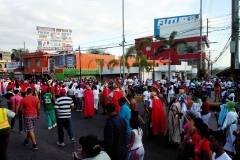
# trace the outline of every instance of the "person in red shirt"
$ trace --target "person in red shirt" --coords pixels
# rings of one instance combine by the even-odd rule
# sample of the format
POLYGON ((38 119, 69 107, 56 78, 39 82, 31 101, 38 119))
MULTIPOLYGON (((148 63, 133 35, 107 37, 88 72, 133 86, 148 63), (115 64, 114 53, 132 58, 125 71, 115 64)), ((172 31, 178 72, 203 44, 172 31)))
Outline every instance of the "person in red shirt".
POLYGON ((197 145, 195 146, 194 151, 194 160, 202 160, 200 159, 208 160, 212 160, 212 150, 210 148, 209 139, 208 141, 209 134, 208 125, 204 123, 198 123, 200 124, 194 123, 195 129, 196 127, 197 132, 201 137, 201 139, 197 145))
POLYGON ((9 82, 7 87, 6 88, 7 91, 12 88, 14 88, 13 84, 11 83, 13 82, 9 82))
POLYGON ((207 98, 206 97, 202 97, 202 103, 203 101, 201 108, 201 117, 204 123, 208 124, 208 122, 211 116, 210 107, 209 103, 207 102, 207 98))
POLYGON ((35 96, 35 86, 32 81, 29 82, 29 86, 33 91, 33 96, 35 96))
POLYGON ((43 95, 47 92, 47 88, 49 88, 49 87, 44 81, 43 84, 41 86, 41 101, 43 99, 43 95))
POLYGON ((21 84, 21 93, 22 97, 25 97, 26 95, 26 90, 28 86, 27 83, 27 81, 23 81, 25 82, 21 84))
POLYGON ((29 141, 31 137, 32 143, 32 149, 37 150, 38 150, 37 143, 35 137, 34 131, 35 123, 40 117, 40 103, 39 99, 32 95, 33 92, 31 88, 28 88, 27 91, 27 96, 22 99, 20 103, 19 111, 21 111, 23 110, 24 127, 26 132, 27 132, 27 137, 24 142, 24 145, 27 146, 29 145, 29 141))

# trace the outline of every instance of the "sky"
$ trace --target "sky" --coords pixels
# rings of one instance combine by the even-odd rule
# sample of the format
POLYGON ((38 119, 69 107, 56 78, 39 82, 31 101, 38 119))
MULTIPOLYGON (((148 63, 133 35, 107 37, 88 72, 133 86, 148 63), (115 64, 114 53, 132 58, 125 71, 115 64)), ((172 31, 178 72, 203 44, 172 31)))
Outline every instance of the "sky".
MULTIPOLYGON (((0 50, 9 51, 14 48, 23 48, 24 41, 27 49, 34 52, 37 48, 36 26, 72 29, 73 49, 77 49, 80 44, 82 50, 86 50, 93 47, 97 48, 117 46, 122 42, 122 0, 53 0, 0 0, 0 50)), ((130 45, 134 43, 134 39, 153 35, 154 25, 154 18, 160 18, 193 14, 198 14, 200 11, 200 0, 125 0, 124 9, 124 15, 126 41, 126 45, 130 45)), ((206 26, 206 19, 209 19, 209 33, 208 38, 211 43, 207 51, 211 51, 211 56, 213 60, 218 56, 223 49, 229 38, 231 33, 230 27, 231 23, 231 0, 203 0, 203 18, 204 26, 206 26)), ((230 54, 228 49, 212 67, 228 67, 230 64, 230 54)), ((109 53, 116 55, 123 55, 121 46, 105 50, 109 53)), ((202 32, 206 33, 206 29, 202 32)))

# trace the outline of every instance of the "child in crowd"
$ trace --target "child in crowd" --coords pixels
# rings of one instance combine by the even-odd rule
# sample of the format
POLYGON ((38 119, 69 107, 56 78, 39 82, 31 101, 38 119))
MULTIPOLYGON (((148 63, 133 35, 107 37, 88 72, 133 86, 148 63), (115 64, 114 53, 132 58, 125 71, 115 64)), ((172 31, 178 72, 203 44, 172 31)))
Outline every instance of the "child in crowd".
POLYGON ((130 125, 132 129, 131 136, 130 144, 127 145, 127 147, 130 151, 129 155, 128 160, 143 160, 144 158, 144 148, 142 142, 142 138, 143 132, 141 128, 140 127, 140 123, 138 119, 139 118, 130 118, 130 125))

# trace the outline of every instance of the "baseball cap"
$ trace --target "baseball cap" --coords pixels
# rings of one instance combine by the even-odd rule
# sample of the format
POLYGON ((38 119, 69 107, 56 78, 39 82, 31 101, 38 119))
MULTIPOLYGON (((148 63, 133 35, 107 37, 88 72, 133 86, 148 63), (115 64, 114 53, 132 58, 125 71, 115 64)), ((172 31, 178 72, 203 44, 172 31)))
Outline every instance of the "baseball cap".
POLYGON ((146 86, 144 86, 143 89, 148 89, 148 87, 146 86))
POLYGON ((61 90, 60 88, 60 93, 61 95, 65 95, 66 93, 66 91, 63 87, 61 90))

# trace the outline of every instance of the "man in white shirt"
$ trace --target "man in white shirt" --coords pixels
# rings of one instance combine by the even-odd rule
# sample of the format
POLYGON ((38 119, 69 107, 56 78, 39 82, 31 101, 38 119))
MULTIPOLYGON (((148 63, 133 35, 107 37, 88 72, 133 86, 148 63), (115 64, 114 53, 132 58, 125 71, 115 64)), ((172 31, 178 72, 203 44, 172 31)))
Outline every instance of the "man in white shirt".
POLYGON ((177 81, 177 80, 174 75, 173 77, 172 75, 172 79, 169 81, 172 82, 175 84, 177 81))
POLYGON ((189 88, 190 86, 191 81, 187 78, 185 81, 186 86, 189 88))
POLYGON ((162 85, 166 84, 166 80, 164 79, 163 79, 159 82, 163 84, 162 85))
POLYGON ((148 79, 147 82, 148 88, 150 89, 152 87, 153 81, 152 79, 148 79))
POLYGON ((209 139, 210 143, 210 148, 211 148, 213 152, 212 156, 212 160, 231 160, 231 159, 224 150, 224 146, 226 142, 226 137, 224 133, 220 131, 213 131, 209 133, 211 134, 210 135, 209 139))
POLYGON ((207 97, 210 97, 211 99, 211 95, 212 83, 209 78, 206 83, 205 81, 205 84, 207 93, 207 97))
POLYGON ((149 107, 150 92, 149 94, 148 87, 146 86, 143 87, 144 90, 143 95, 143 99, 144 103, 146 103, 149 107))

